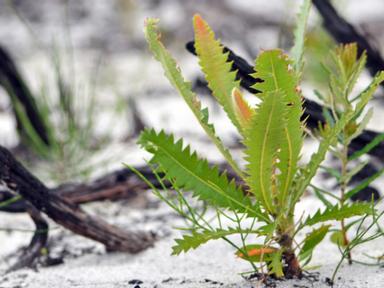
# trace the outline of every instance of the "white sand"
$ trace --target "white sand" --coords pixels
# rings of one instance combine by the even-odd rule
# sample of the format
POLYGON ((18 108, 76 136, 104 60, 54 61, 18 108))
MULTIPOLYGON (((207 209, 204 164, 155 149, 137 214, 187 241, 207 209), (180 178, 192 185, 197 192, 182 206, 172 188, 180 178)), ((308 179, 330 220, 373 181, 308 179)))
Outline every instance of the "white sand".
MULTIPOLYGON (((233 249, 222 241, 213 241, 189 253, 178 256, 171 256, 171 246, 173 246, 173 237, 179 234, 170 229, 172 225, 180 225, 181 221, 171 213, 169 209, 162 204, 158 208, 146 209, 137 209, 114 203, 110 204, 105 203, 88 205, 88 209, 105 217, 121 226, 136 227, 157 231, 164 237, 150 249, 137 255, 132 255, 121 253, 104 254, 102 246, 91 241, 67 232, 53 230, 53 239, 62 238, 52 250, 58 253, 65 248, 70 253, 65 259, 65 264, 47 268, 40 268, 36 271, 25 269, 0 277, 0 288, 23 287, 33 288, 50 287, 136 287, 127 283, 133 280, 139 280, 143 282, 140 287, 259 287, 257 282, 246 281, 238 273, 248 271, 251 267, 245 262, 235 257, 233 249), (118 217, 114 216, 118 210, 118 217)), ((325 281, 325 277, 330 277, 338 261, 339 257, 336 246, 327 240, 319 246, 315 253, 312 265, 322 265, 316 272, 320 273, 319 281, 299 280, 276 282, 277 287, 328 287, 325 281)), ((384 274, 381 267, 368 267, 355 264, 352 266, 344 265, 339 274, 335 287, 381 287, 384 282, 384 274)), ((354 255, 357 259, 361 258, 363 251, 375 256, 383 253, 381 240, 368 245, 362 250, 358 249, 354 255)), ((316 200, 310 197, 302 201, 298 208, 314 210, 318 205, 316 200)), ((17 233, 12 233, 5 238, 3 234, 0 239, 1 243, 11 242, 15 244, 17 240, 28 235, 17 233)))

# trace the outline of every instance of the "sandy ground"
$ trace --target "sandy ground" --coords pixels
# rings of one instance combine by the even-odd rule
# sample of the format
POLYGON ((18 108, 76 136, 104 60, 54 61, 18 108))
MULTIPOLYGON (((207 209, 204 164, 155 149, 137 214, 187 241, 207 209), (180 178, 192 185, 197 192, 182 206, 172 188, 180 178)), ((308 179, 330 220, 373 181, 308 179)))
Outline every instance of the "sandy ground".
MULTIPOLYGON (((196 250, 177 256, 170 256, 174 237, 179 236, 171 227, 182 223, 181 219, 176 216, 166 207, 151 196, 149 198, 152 208, 140 209, 115 203, 91 204, 86 208, 123 227, 138 228, 156 231, 161 239, 151 248, 137 255, 132 255, 121 253, 106 254, 100 245, 88 240, 57 229, 52 230, 52 255, 64 255, 65 264, 35 270, 25 269, 5 275, 0 278, 0 288, 26 287, 30 288, 51 287, 137 287, 229 287, 239 287, 243 288, 262 287, 256 280, 250 281, 243 278, 239 273, 249 271, 250 267, 246 262, 235 257, 233 249, 221 241, 210 242, 196 250)), ((336 246, 327 240, 319 246, 315 253, 314 260, 311 265, 320 267, 311 272, 316 281, 308 279, 272 282, 277 287, 329 287, 325 279, 331 276, 338 261, 339 254, 336 246)), ((338 275, 335 287, 355 288, 366 287, 380 288, 384 280, 383 268, 377 267, 370 267, 354 264, 353 266, 343 265, 338 275)), ((364 252, 368 253, 373 256, 383 254, 382 241, 376 241, 361 249, 357 249, 354 258, 361 259, 364 252)), ((14 250, 15 243, 21 243, 27 241, 25 233, 15 233, 0 238, 3 243, 11 242, 14 250)), ((307 197, 298 205, 298 210, 314 211, 319 205, 316 200, 311 197, 307 197)), ((8 217, 13 223, 8 226, 15 227, 17 222, 14 218, 8 217)), ((15 257, 11 257, 10 261, 15 261, 15 257)))

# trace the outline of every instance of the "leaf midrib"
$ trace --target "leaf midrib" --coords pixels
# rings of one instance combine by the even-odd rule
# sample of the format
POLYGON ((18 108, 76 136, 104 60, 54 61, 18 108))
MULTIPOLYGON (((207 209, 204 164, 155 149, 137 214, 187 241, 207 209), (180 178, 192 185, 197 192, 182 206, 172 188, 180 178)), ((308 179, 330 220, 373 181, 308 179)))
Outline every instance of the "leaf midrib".
POLYGON ((249 207, 238 201, 234 198, 229 197, 222 189, 211 181, 210 180, 204 181, 201 177, 197 175, 191 170, 180 162, 179 160, 174 157, 165 149, 161 146, 157 145, 159 149, 161 149, 166 155, 168 157, 174 161, 179 166, 194 178, 203 183, 213 190, 217 192, 221 195, 234 202, 248 211, 252 212, 256 214, 260 214, 256 211, 255 211, 249 207))
MULTIPOLYGON (((280 199, 281 197, 281 199, 283 203, 289 187, 289 180, 290 178, 291 180, 293 168, 292 170, 292 166, 289 162, 288 166, 288 170, 287 173, 288 177, 286 177, 286 180, 283 189, 282 193, 280 199)), ((288 162, 293 158, 292 143, 288 130, 288 129, 285 124, 284 127, 284 131, 287 139, 288 145, 289 156, 288 156, 290 160, 288 162)), ((272 72, 273 78, 272 76, 274 83, 276 92, 279 88, 278 82, 277 80, 276 73, 275 64, 272 57, 270 57, 270 64, 272 72)))

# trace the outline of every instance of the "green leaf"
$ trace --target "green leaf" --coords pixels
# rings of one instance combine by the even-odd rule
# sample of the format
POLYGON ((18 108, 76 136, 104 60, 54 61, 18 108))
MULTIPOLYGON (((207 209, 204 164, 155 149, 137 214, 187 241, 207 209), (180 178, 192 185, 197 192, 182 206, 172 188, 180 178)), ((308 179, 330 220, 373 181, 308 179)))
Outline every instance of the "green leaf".
POLYGON ((183 235, 181 239, 175 239, 176 244, 172 248, 173 252, 171 253, 174 255, 178 255, 183 252, 187 252, 192 249, 195 249, 211 240, 216 240, 228 236, 236 234, 244 233, 245 234, 250 233, 254 233, 254 231, 250 230, 229 229, 227 230, 222 229, 218 229, 213 231, 207 230, 200 232, 194 231, 189 235, 187 234, 183 235))
POLYGON ((304 260, 308 259, 309 262, 312 255, 313 251, 318 244, 320 244, 328 232, 331 225, 325 225, 315 229, 310 233, 308 234, 304 240, 304 243, 299 254, 299 257, 300 261, 304 261, 304 260))
POLYGON ((3 208, 8 206, 21 200, 23 198, 19 195, 17 195, 7 200, 1 201, 0 202, 0 208, 3 208))
POLYGON ((270 262, 268 266, 270 271, 268 272, 272 275, 274 275, 278 278, 280 278, 284 276, 283 268, 282 263, 282 252, 280 249, 278 252, 271 254, 271 258, 270 262))
POLYGON ((288 194, 288 191, 291 186, 294 176, 297 170, 297 164, 299 160, 303 141, 303 132, 301 120, 302 112, 302 105, 301 96, 297 89, 298 83, 298 75, 290 68, 291 62, 288 58, 282 51, 277 49, 263 52, 259 55, 256 61, 257 72, 253 76, 264 81, 254 85, 254 88, 262 92, 259 97, 263 99, 267 93, 278 91, 282 92, 283 97, 278 101, 282 101, 286 105, 285 109, 284 116, 278 116, 280 121, 279 126, 284 128, 283 137, 280 141, 279 152, 278 156, 279 160, 276 166, 280 173, 277 177, 278 181, 278 192, 279 190, 278 201, 281 206, 285 205, 288 194))
POLYGON ((364 161, 363 161, 359 163, 358 163, 342 177, 341 178, 339 183, 349 183, 352 177, 361 171, 364 167, 370 163, 370 161, 368 160, 364 161))
POLYGON ((371 142, 364 146, 361 150, 357 151, 350 156, 349 159, 350 160, 354 160, 365 154, 366 154, 376 147, 378 145, 384 141, 384 133, 380 133, 382 134, 378 134, 371 142))
POLYGON ((352 140, 362 134, 364 129, 366 129, 367 126, 371 119, 373 115, 373 108, 370 108, 364 116, 362 120, 357 124, 356 123, 357 127, 356 129, 351 135, 347 137, 346 142, 347 143, 349 144, 352 140))
POLYGON ((374 78, 370 85, 362 92, 356 98, 361 100, 356 104, 355 110, 357 111, 356 116, 357 117, 359 116, 369 101, 370 100, 380 84, 384 81, 384 71, 380 71, 374 78))
POLYGON ((269 213, 273 214, 276 209, 273 203, 273 197, 276 192, 273 182, 274 172, 276 165, 275 163, 284 133, 283 126, 281 122, 285 115, 286 107, 283 101, 283 96, 280 91, 265 94, 263 101, 260 105, 251 121, 250 127, 245 142, 246 148, 247 172, 248 175, 247 182, 250 187, 251 191, 269 213))
POLYGON ((236 78, 236 71, 231 71, 232 62, 228 62, 228 53, 223 53, 223 47, 219 41, 215 39, 214 33, 206 22, 199 15, 195 15, 193 19, 195 35, 195 48, 199 59, 199 63, 207 81, 210 89, 217 100, 221 105, 231 121, 237 128, 239 132, 243 132, 243 128, 239 122, 233 106, 232 93, 233 88, 239 88, 239 82, 236 78))
POLYGON ((323 166, 325 165, 320 165, 320 168, 327 172, 330 175, 336 178, 337 181, 340 182, 341 176, 341 174, 339 170, 335 168, 331 167, 323 166))
POLYGON ((299 14, 298 14, 296 23, 296 27, 294 31, 294 46, 292 47, 291 54, 293 59, 293 63, 294 69, 297 73, 301 73, 303 66, 303 57, 305 45, 305 34, 309 15, 311 6, 311 0, 304 0, 300 8, 299 14))
POLYGON ((37 152, 45 157, 49 156, 50 150, 46 143, 42 140, 40 135, 35 129, 32 124, 24 107, 21 103, 19 99, 11 95, 11 98, 15 112, 23 128, 25 133, 26 139, 29 143, 28 144, 32 146, 37 152))
POLYGON ((372 209, 370 204, 366 203, 353 203, 353 204, 342 206, 336 205, 331 208, 327 208, 323 211, 318 210, 313 216, 310 216, 304 221, 303 226, 310 226, 314 225, 318 223, 334 220, 340 220, 356 216, 364 215, 372 213, 372 209))
POLYGON ((323 191, 325 191, 315 186, 311 185, 311 187, 312 187, 317 198, 328 208, 329 208, 333 207, 332 203, 326 199, 326 197, 322 194, 324 194, 323 191))
POLYGON ((358 48, 356 43, 349 43, 351 44, 341 45, 337 47, 336 51, 331 53, 332 59, 332 65, 329 65, 328 69, 329 73, 329 79, 332 101, 332 105, 334 109, 342 104, 344 110, 349 109, 350 103, 351 102, 348 98, 352 91, 357 81, 357 80, 365 66, 366 60, 366 54, 364 51, 358 59, 358 48))
POLYGON ((145 130, 142 132, 138 143, 150 153, 154 155, 149 162, 159 165, 165 173, 167 179, 171 179, 176 186, 187 191, 192 191, 194 196, 214 206, 229 209, 236 212, 245 213, 249 215, 263 220, 269 223, 269 219, 257 207, 251 203, 250 198, 246 196, 243 190, 237 187, 234 180, 229 181, 225 173, 220 174, 219 170, 217 166, 210 167, 207 161, 199 158, 195 152, 191 152, 190 146, 183 148, 183 143, 181 139, 175 143, 173 136, 166 134, 162 131, 158 134, 153 130, 145 130))
POLYGON ((381 169, 361 182, 355 187, 349 191, 345 194, 345 198, 348 199, 352 197, 352 196, 356 194, 363 189, 367 187, 374 181, 382 175, 384 174, 384 168, 381 169))
POLYGON ((160 36, 157 30, 157 26, 158 20, 154 19, 146 19, 145 35, 150 48, 156 60, 158 60, 162 65, 166 76, 170 82, 184 99, 187 104, 194 114, 201 126, 234 170, 240 176, 242 176, 242 172, 232 157, 230 153, 224 146, 220 138, 216 136, 215 127, 209 123, 209 113, 207 108, 202 109, 200 100, 198 98, 192 91, 191 84, 185 81, 183 76, 175 61, 160 41, 160 36))
POLYGON ((347 245, 344 244, 344 239, 342 231, 338 230, 331 234, 330 241, 338 246, 342 247, 346 247, 347 245))
POLYGON ((271 237, 273 234, 276 228, 276 223, 275 222, 259 227, 257 230, 259 235, 268 236, 266 237, 271 237))

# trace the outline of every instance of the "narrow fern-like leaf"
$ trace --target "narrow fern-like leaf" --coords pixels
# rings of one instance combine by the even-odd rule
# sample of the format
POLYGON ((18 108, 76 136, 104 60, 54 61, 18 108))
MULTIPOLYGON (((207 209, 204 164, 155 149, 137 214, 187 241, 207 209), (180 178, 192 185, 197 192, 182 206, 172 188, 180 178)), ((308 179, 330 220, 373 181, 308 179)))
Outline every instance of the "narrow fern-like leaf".
POLYGON ((231 121, 237 128, 239 132, 243 132, 243 128, 239 122, 236 116, 232 102, 232 97, 231 97, 233 88, 239 88, 239 82, 236 78, 236 71, 231 71, 232 63, 228 62, 228 53, 223 53, 223 47, 219 41, 215 39, 214 33, 206 22, 202 19, 200 15, 195 15, 193 21, 195 33, 195 44, 196 52, 199 58, 199 63, 207 81, 212 93, 221 105, 231 121))
POLYGON ((380 71, 374 78, 370 84, 357 98, 361 100, 356 104, 356 106, 355 110, 358 112, 357 116, 359 116, 362 111, 372 97, 374 93, 377 89, 380 84, 384 81, 384 71, 380 71))
POLYGON ((183 76, 175 61, 160 41, 160 36, 157 30, 157 26, 158 20, 154 19, 147 19, 146 23, 145 32, 146 38, 150 48, 156 60, 158 60, 162 65, 166 76, 172 85, 176 88, 196 117, 199 123, 221 153, 237 174, 241 177, 243 177, 242 172, 228 150, 223 144, 220 138, 216 136, 215 128, 209 121, 209 114, 207 108, 202 109, 201 103, 196 95, 192 91, 191 84, 185 81, 183 76))
POLYGON ((263 101, 258 108, 251 122, 245 142, 246 147, 247 173, 248 175, 247 182, 251 189, 251 191, 269 213, 274 214, 276 210, 273 199, 276 195, 276 188, 273 184, 273 180, 276 167, 276 161, 281 143, 284 136, 284 130, 282 120, 285 116, 286 110, 286 106, 283 101, 284 97, 281 91, 266 93, 263 98, 263 101))
POLYGON ((372 214, 372 206, 368 203, 353 203, 353 204, 342 206, 336 205, 331 208, 327 208, 323 211, 318 210, 313 216, 309 216, 304 222, 304 226, 311 226, 320 223, 333 220, 340 220, 349 218, 355 216, 367 215, 372 214))
POLYGON ((244 191, 237 186, 234 180, 230 181, 224 172, 221 175, 217 166, 210 167, 207 160, 200 159, 195 152, 192 152, 189 146, 183 148, 183 144, 182 140, 175 142, 173 135, 168 135, 163 132, 157 133, 153 130, 146 130, 142 132, 138 143, 144 147, 148 152, 154 154, 150 162, 160 166, 165 173, 167 178, 171 180, 177 187, 187 191, 192 191, 194 196, 214 206, 223 208, 242 213, 246 213, 250 216, 257 217, 262 220, 269 222, 269 218, 261 212, 257 205, 252 204, 249 197, 245 196, 244 191))
POLYGON ((319 145, 318 151, 312 155, 311 159, 309 163, 303 171, 297 180, 297 188, 295 193, 293 197, 290 202, 291 208, 292 209, 310 183, 316 172, 319 166, 324 159, 329 147, 337 138, 340 134, 344 128, 350 121, 359 117, 364 108, 367 104, 378 87, 384 80, 384 72, 380 72, 374 79, 370 85, 361 93, 359 97, 359 101, 356 105, 354 111, 347 111, 341 115, 340 119, 336 123, 333 127, 328 127, 328 132, 322 140, 319 145))
POLYGON ((294 45, 292 48, 291 53, 293 60, 293 66, 295 71, 300 74, 302 70, 303 66, 303 58, 305 43, 305 34, 309 15, 311 6, 311 0, 304 0, 300 8, 299 14, 298 14, 296 27, 294 31, 294 45))

